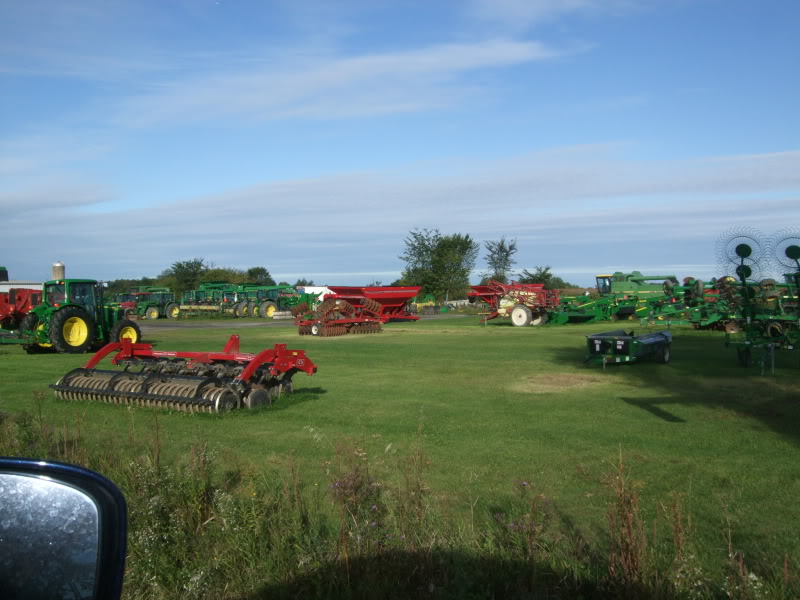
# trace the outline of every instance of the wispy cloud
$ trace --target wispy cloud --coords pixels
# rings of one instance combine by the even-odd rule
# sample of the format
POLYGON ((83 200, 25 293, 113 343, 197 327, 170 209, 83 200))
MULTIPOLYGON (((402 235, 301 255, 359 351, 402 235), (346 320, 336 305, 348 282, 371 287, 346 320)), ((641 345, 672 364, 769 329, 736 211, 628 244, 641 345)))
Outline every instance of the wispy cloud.
POLYGON ((559 52, 538 42, 507 39, 494 39, 475 43, 441 44, 425 48, 348 56, 299 54, 283 58, 277 65, 266 58, 234 71, 226 69, 168 83, 126 100, 118 114, 121 124, 150 125, 165 121, 189 121, 221 117, 241 117, 263 121, 283 117, 340 118, 415 111, 453 105, 480 91, 462 79, 463 74, 484 69, 495 69, 554 58, 559 52))
MULTIPOLYGON (((692 161, 630 161, 611 146, 602 152, 596 147, 567 149, 495 162, 489 167, 464 164, 457 175, 415 176, 411 168, 401 176, 381 171, 271 183, 159 206, 156 213, 134 210, 86 214, 81 205, 106 198, 102 190, 68 195, 73 201, 54 205, 55 190, 31 190, 27 197, 1 200, 9 222, 22 224, 35 216, 39 243, 21 259, 27 268, 63 259, 106 277, 158 273, 175 260, 202 255, 219 264, 244 267, 260 262, 279 273, 385 273, 401 266, 397 258, 404 235, 412 228, 425 226, 470 233, 479 240, 507 235, 520 239, 520 264, 559 264, 566 269, 586 265, 587 248, 600 266, 619 258, 620 248, 634 248, 642 264, 704 264, 713 262, 713 239, 732 224, 751 224, 769 232, 800 218, 800 151, 763 155, 709 158, 692 161), (49 199, 52 210, 47 213, 32 210, 49 199), (133 243, 135 256, 113 250, 133 243)), ((13 228, 3 237, 4 255, 25 242, 27 230, 13 228)))

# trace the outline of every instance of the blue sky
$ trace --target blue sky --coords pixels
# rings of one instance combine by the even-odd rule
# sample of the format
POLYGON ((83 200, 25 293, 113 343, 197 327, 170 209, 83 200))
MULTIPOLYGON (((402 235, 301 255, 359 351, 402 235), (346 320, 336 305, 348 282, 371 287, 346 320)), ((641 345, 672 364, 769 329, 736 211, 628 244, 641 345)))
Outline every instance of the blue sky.
POLYGON ((74 0, 3 2, 0 23, 0 204, 3 226, 0 259, 14 279, 46 279, 52 261, 65 261, 69 275, 105 279, 156 275, 175 261, 200 256, 222 267, 266 266, 278 279, 313 278, 317 283, 359 284, 398 277, 404 235, 416 226, 470 234, 480 242, 505 236, 518 239, 517 269, 546 265, 569 280, 588 285, 597 271, 634 270, 709 278, 717 274, 713 243, 723 230, 746 224, 767 232, 800 224, 800 125, 797 111, 800 3, 790 0, 533 0, 391 1, 74 0))

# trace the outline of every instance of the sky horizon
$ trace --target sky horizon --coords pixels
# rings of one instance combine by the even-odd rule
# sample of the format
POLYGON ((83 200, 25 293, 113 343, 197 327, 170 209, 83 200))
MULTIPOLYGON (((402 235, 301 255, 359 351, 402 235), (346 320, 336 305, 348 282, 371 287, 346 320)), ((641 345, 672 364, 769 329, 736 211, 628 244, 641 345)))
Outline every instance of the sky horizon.
MULTIPOLYGON (((786 228, 800 229, 800 124, 797 114, 800 4, 789 0, 475 0, 431 2, 375 0, 325 1, 133 0, 34 1, 6 4, 0 26, 0 212, 4 220, 0 260, 15 280, 47 280, 52 262, 64 261, 68 276, 107 280, 158 275, 176 261, 200 257, 224 268, 266 267, 276 280, 313 279, 317 284, 355 285, 396 280, 402 268, 403 239, 413 228, 437 228, 444 233, 468 233, 480 243, 505 237, 518 240, 515 273, 542 265, 577 285, 593 285, 595 274, 620 270, 708 279, 719 274, 714 243, 725 230, 748 225, 768 235, 786 228)), ((472 283, 486 270, 482 246, 472 283)))

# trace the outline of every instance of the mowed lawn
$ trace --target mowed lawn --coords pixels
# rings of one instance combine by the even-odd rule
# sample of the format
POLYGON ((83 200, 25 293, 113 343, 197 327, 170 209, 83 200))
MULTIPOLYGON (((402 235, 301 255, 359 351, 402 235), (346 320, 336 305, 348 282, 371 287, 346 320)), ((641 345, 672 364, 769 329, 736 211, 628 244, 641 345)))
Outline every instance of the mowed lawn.
POLYGON ((389 325, 382 334, 328 338, 300 337, 294 328, 257 327, 201 328, 147 330, 146 340, 165 350, 221 350, 230 334, 241 334, 242 351, 256 352, 277 342, 305 350, 320 370, 315 376, 296 375, 295 394, 270 408, 219 415, 189 415, 175 412, 56 400, 47 386, 69 370, 85 363, 87 356, 26 355, 19 346, 0 347, 0 410, 7 413, 26 411, 96 441, 124 451, 135 440, 159 439, 167 461, 180 457, 193 443, 208 442, 224 461, 272 466, 294 461, 306 481, 327 486, 326 463, 334 459, 337 444, 361 448, 378 480, 393 481, 401 475, 398 465, 416 443, 431 460, 426 478, 434 497, 455 515, 488 514, 511 499, 516 485, 525 480, 552 501, 559 515, 591 537, 603 529, 608 496, 602 480, 621 456, 641 490, 644 516, 654 518, 676 493, 684 495, 698 540, 712 547, 726 548, 724 533, 730 523, 735 547, 756 556, 800 556, 800 502, 800 383, 799 352, 779 355, 775 375, 760 376, 760 370, 737 367, 734 350, 725 348, 722 333, 675 329, 671 365, 646 362, 603 370, 583 365, 586 335, 615 328, 614 324, 518 328, 500 320, 481 326, 476 315, 389 325))

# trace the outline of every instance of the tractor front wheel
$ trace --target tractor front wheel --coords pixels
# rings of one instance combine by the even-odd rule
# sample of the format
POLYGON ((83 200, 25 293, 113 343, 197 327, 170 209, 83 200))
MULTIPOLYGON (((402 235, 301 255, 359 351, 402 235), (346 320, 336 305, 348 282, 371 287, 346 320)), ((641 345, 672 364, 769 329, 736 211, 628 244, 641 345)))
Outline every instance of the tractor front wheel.
POLYGON ((526 326, 530 324, 532 320, 532 312, 527 306, 519 304, 514 306, 511 313, 511 319, 514 326, 526 326))
POLYGON ((136 323, 128 319, 124 319, 117 322, 112 328, 109 338, 109 342, 120 342, 124 339, 129 339, 133 343, 137 343, 141 341, 141 333, 140 329, 136 323))
MULTIPOLYGON (((21 332, 27 331, 35 334, 42 325, 39 324, 38 317, 33 313, 28 313, 23 318, 20 324, 19 328, 21 332)), ((44 345, 37 343, 23 345, 23 349, 29 354, 40 354, 51 349, 51 344, 44 345)))
POLYGON ((180 308, 178 304, 172 303, 167 306, 166 310, 166 314, 167 318, 173 319, 177 319, 180 315, 180 308))
POLYGON ((145 314, 146 318, 150 320, 157 320, 160 316, 160 312, 158 307, 153 306, 146 308, 145 314))
POLYGON ((89 350, 95 341, 97 332, 95 322, 83 309, 75 307, 68 307, 56 312, 51 319, 49 331, 50 341, 59 353, 83 353, 89 350))

